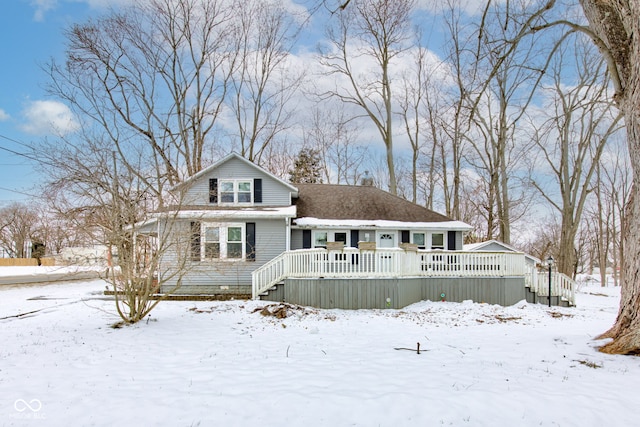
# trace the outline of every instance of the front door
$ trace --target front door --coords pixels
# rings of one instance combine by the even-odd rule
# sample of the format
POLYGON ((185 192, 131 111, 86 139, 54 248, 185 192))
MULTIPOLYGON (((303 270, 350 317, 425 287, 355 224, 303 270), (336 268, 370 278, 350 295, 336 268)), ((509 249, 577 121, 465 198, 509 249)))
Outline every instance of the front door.
POLYGON ((383 232, 378 234, 378 247, 381 248, 391 248, 395 247, 395 235, 392 233, 383 232))
MULTIPOLYGON (((393 271, 393 266, 392 255, 387 252, 377 252, 378 256, 378 262, 377 269, 378 273, 385 274, 391 274, 393 271)), ((378 246, 380 249, 395 248, 395 234, 388 232, 382 232, 378 234, 378 246)))

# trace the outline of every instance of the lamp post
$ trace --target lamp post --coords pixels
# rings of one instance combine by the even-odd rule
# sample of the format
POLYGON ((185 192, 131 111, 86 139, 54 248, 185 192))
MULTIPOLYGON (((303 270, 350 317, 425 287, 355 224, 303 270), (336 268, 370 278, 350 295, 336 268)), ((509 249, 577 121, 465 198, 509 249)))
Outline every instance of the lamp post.
POLYGON ((549 256, 547 260, 546 259, 546 263, 548 267, 548 304, 550 308, 551 306, 551 300, 552 280, 552 269, 554 262, 553 256, 549 256))

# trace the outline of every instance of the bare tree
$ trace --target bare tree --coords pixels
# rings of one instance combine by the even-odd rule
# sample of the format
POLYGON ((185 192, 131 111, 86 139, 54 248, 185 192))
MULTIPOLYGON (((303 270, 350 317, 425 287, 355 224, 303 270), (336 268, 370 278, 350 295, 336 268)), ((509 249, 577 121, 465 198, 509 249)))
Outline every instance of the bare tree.
POLYGON ((341 77, 335 88, 328 90, 323 96, 337 98, 343 102, 357 106, 374 125, 380 135, 386 150, 386 158, 389 180, 389 189, 392 194, 397 194, 397 185, 395 173, 393 135, 394 97, 392 93, 391 74, 392 63, 407 47, 407 43, 410 38, 410 16, 413 6, 413 0, 354 0, 348 13, 342 13, 336 26, 328 29, 330 47, 322 51, 320 62, 327 70, 326 74, 341 77), (363 69, 364 62, 372 62, 374 66, 367 70, 363 69))
POLYGON ((519 122, 527 110, 537 86, 545 71, 547 54, 544 49, 549 43, 541 42, 540 36, 517 38, 521 23, 530 15, 529 4, 517 2, 497 3, 488 4, 477 28, 478 46, 475 52, 476 60, 476 69, 483 84, 470 97, 475 132, 470 133, 469 144, 475 155, 468 157, 476 169, 487 181, 487 202, 489 230, 497 229, 497 236, 489 235, 488 239, 495 237, 508 244, 511 240, 511 225, 517 218, 517 210, 526 197, 526 191, 518 185, 523 181, 517 179, 517 169, 523 170, 523 159, 527 158, 528 148, 522 136, 518 134, 519 122))
POLYGON ((163 300, 182 286, 182 279, 189 270, 190 248, 192 244, 192 236, 184 221, 180 221, 177 217, 181 203, 180 199, 166 211, 152 214, 149 210, 144 197, 144 185, 139 186, 140 180, 135 176, 126 172, 119 172, 114 154, 113 159, 113 179, 105 196, 110 200, 104 210, 104 243, 117 253, 117 262, 112 265, 105 279, 110 283, 114 296, 116 309, 124 324, 133 324, 143 319, 163 300), (171 265, 160 268, 160 259, 170 259, 171 265), (164 289, 163 295, 159 293, 160 287, 172 282, 172 289, 164 289))
POLYGON ((628 157, 625 152, 625 148, 620 145, 620 138, 616 138, 609 142, 602 155, 595 172, 596 176, 593 188, 594 201, 585 208, 585 215, 590 237, 590 266, 599 266, 600 282, 603 287, 607 285, 609 272, 611 272, 614 285, 619 285, 619 274, 620 260, 624 253, 621 238, 621 224, 624 217, 624 207, 628 199, 631 178, 628 157))
MULTIPOLYGON (((620 309, 615 323, 612 328, 599 337, 613 339, 600 350, 608 353, 627 354, 640 354, 640 259, 640 196, 639 192, 640 150, 640 118, 637 113, 637 106, 640 102, 640 70, 637 66, 640 60, 640 40, 635 35, 640 24, 640 5, 637 1, 623 0, 606 1, 600 0, 580 0, 589 27, 565 20, 550 22, 537 26, 530 26, 522 31, 535 31, 545 29, 551 26, 562 25, 585 34, 594 42, 605 60, 614 91, 613 99, 624 117, 627 137, 627 144, 633 171, 632 187, 625 210, 625 218, 623 224, 623 244, 625 251, 622 267, 622 291, 620 309)), ((556 1, 551 0, 546 3, 544 8, 552 7, 556 1)))
MULTIPOLYGON (((404 72, 402 76, 402 91, 400 97, 400 114, 404 123, 405 131, 411 145, 411 200, 416 204, 418 193, 418 161, 423 143, 422 129, 424 113, 422 111, 424 104, 423 98, 428 95, 424 89, 427 83, 429 72, 426 70, 427 66, 426 62, 428 53, 426 48, 418 45, 414 50, 414 67, 404 72)), ((435 150, 433 150, 431 155, 432 171, 435 158, 435 150)))
MULTIPOLYGON (((470 102, 469 97, 473 88, 477 86, 477 64, 474 57, 469 58, 469 52, 473 50, 473 43, 477 38, 470 24, 463 21, 462 13, 456 0, 450 0, 444 11, 444 20, 448 37, 448 49, 447 60, 450 66, 453 83, 446 88, 444 102, 434 101, 433 95, 427 97, 428 103, 427 107, 434 147, 438 138, 441 140, 439 144, 442 169, 442 181, 443 195, 446 215, 455 219, 461 219, 461 199, 463 152, 465 151, 466 133, 470 130, 471 120, 470 102), (441 128, 442 132, 436 130, 441 128)), ((432 95, 438 91, 430 91, 432 95)))
POLYGON ((618 155, 614 147, 613 161, 603 168, 602 183, 605 189, 605 199, 608 204, 611 218, 608 225, 610 229, 608 233, 612 237, 611 247, 611 256, 614 273, 614 284, 619 285, 619 274, 625 254, 624 245, 624 240, 622 235, 623 225, 626 221, 625 214, 626 214, 625 207, 629 201, 629 197, 631 193, 631 182, 632 178, 628 155, 618 155))
MULTIPOLYGON (((65 218, 71 228, 91 242, 106 246, 113 255, 111 266, 104 278, 109 284, 115 296, 116 308, 124 323, 134 323, 145 317, 157 304, 180 286, 182 277, 189 270, 187 261, 190 234, 186 233, 171 233, 181 225, 171 213, 155 213, 158 203, 154 192, 149 190, 148 182, 155 180, 162 170, 146 167, 143 156, 139 156, 136 163, 130 154, 126 168, 113 150, 109 140, 85 136, 89 139, 81 144, 58 141, 40 152, 40 160, 50 166, 50 181, 47 186, 47 197, 58 216, 65 218), (175 264, 172 268, 159 270, 159 260, 172 252, 176 254, 171 258, 175 264), (165 291, 164 295, 157 295, 159 287, 166 283, 177 283, 173 288, 165 291), (136 168, 136 173, 131 172, 130 168, 136 168), (161 223, 156 219, 159 215, 162 219, 161 223), (144 224, 158 224, 151 227, 144 224)), ((180 201, 168 193, 163 198, 179 206, 180 201)))
POLYGON ((542 127, 537 130, 535 142, 546 169, 550 170, 554 183, 558 190, 558 199, 554 198, 556 193, 541 185, 540 179, 534 179, 533 184, 544 198, 557 210, 561 218, 561 231, 557 263, 559 272, 573 276, 577 270, 576 238, 586 201, 593 188, 593 180, 604 148, 608 140, 619 128, 620 115, 613 111, 613 105, 607 100, 607 86, 603 71, 605 66, 603 61, 587 49, 581 49, 579 55, 571 58, 577 61, 571 68, 577 71, 577 84, 569 88, 562 82, 562 67, 568 65, 564 63, 565 58, 560 57, 552 69, 554 82, 552 104, 548 106, 547 111, 553 111, 552 115, 542 127))
POLYGON ((296 38, 300 25, 296 17, 275 2, 261 1, 240 2, 237 4, 240 24, 238 32, 238 67, 231 78, 229 107, 233 112, 237 125, 237 137, 242 155, 251 161, 261 163, 262 155, 270 143, 281 133, 289 129, 295 109, 294 98, 303 80, 304 70, 297 70, 288 60, 291 47, 296 38))
POLYGON ((342 105, 336 107, 323 104, 313 109, 310 124, 306 129, 304 136, 304 146, 315 147, 319 150, 321 166, 323 173, 323 180, 328 183, 343 184, 356 184, 360 173, 365 163, 368 151, 366 147, 357 143, 359 132, 353 121, 347 118, 342 105))
POLYGON ((136 157, 142 152, 148 160, 148 165, 162 170, 155 181, 145 183, 161 199, 165 183, 173 185, 202 169, 203 153, 226 97, 230 75, 235 67, 236 51, 232 48, 235 29, 233 19, 233 2, 213 0, 151 0, 136 2, 131 6, 84 23, 74 25, 66 34, 68 42, 67 58, 64 64, 51 63, 49 92, 66 102, 83 119, 82 128, 92 127, 112 144, 123 166, 135 174, 136 157))
POLYGON ((36 209, 25 204, 16 202, 0 209, 0 247, 12 258, 23 258, 27 256, 27 245, 39 228, 39 215, 36 209))

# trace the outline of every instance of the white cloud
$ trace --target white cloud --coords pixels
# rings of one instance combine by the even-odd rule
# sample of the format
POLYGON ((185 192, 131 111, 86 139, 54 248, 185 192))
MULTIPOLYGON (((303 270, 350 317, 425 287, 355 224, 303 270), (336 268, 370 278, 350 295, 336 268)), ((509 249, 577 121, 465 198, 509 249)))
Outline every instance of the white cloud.
POLYGON ((64 135, 75 131, 79 128, 79 124, 70 109, 65 105, 56 101, 48 101, 33 101, 27 106, 23 112, 26 122, 21 127, 23 131, 35 135, 64 135))
POLYGON ((45 13, 50 10, 55 8, 57 4, 57 0, 32 0, 31 5, 35 7, 35 10, 33 19, 38 22, 44 21, 45 13))
POLYGON ((132 2, 129 0, 31 0, 30 5, 35 8, 33 17, 34 21, 41 22, 45 21, 45 15, 50 11, 57 8, 63 1, 69 3, 85 3, 92 9, 105 9, 111 6, 127 5, 132 2))
POLYGON ((2 109, 0 109, 0 122, 8 120, 10 117, 8 113, 7 113, 2 109))
MULTIPOLYGON (((480 14, 486 6, 486 0, 454 0, 452 3, 455 7, 464 11, 467 15, 472 16, 480 14)), ((436 1, 430 0, 418 0, 416 4, 417 8, 435 12, 441 12, 449 8, 449 2, 436 1)), ((498 0, 497 3, 503 3, 507 0, 498 0)))
POLYGON ((99 9, 106 8, 112 6, 125 5, 133 3, 131 0, 72 0, 77 2, 86 3, 93 9, 99 9))

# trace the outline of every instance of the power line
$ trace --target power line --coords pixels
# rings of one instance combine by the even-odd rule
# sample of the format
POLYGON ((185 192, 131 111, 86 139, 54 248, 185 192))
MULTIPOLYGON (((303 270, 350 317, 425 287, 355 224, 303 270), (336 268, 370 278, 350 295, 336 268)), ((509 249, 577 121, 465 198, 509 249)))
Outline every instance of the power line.
MULTIPOLYGON (((21 157, 43 164, 54 167, 56 167, 56 165, 38 158, 32 156, 28 154, 23 153, 0 146, 0 150, 2 150, 21 157)), ((0 138, 2 138, 15 143, 27 148, 31 148, 28 145, 22 142, 4 135, 0 134, 0 138)))
POLYGON ((30 194, 20 191, 3 187, 0 187, 0 190, 6 191, 14 193, 28 196, 34 198, 39 196, 33 195, 35 194, 30 194))
POLYGON ((19 140, 9 137, 8 137, 5 135, 0 134, 0 138, 2 138, 20 145, 27 148, 30 148, 27 144, 19 140))

